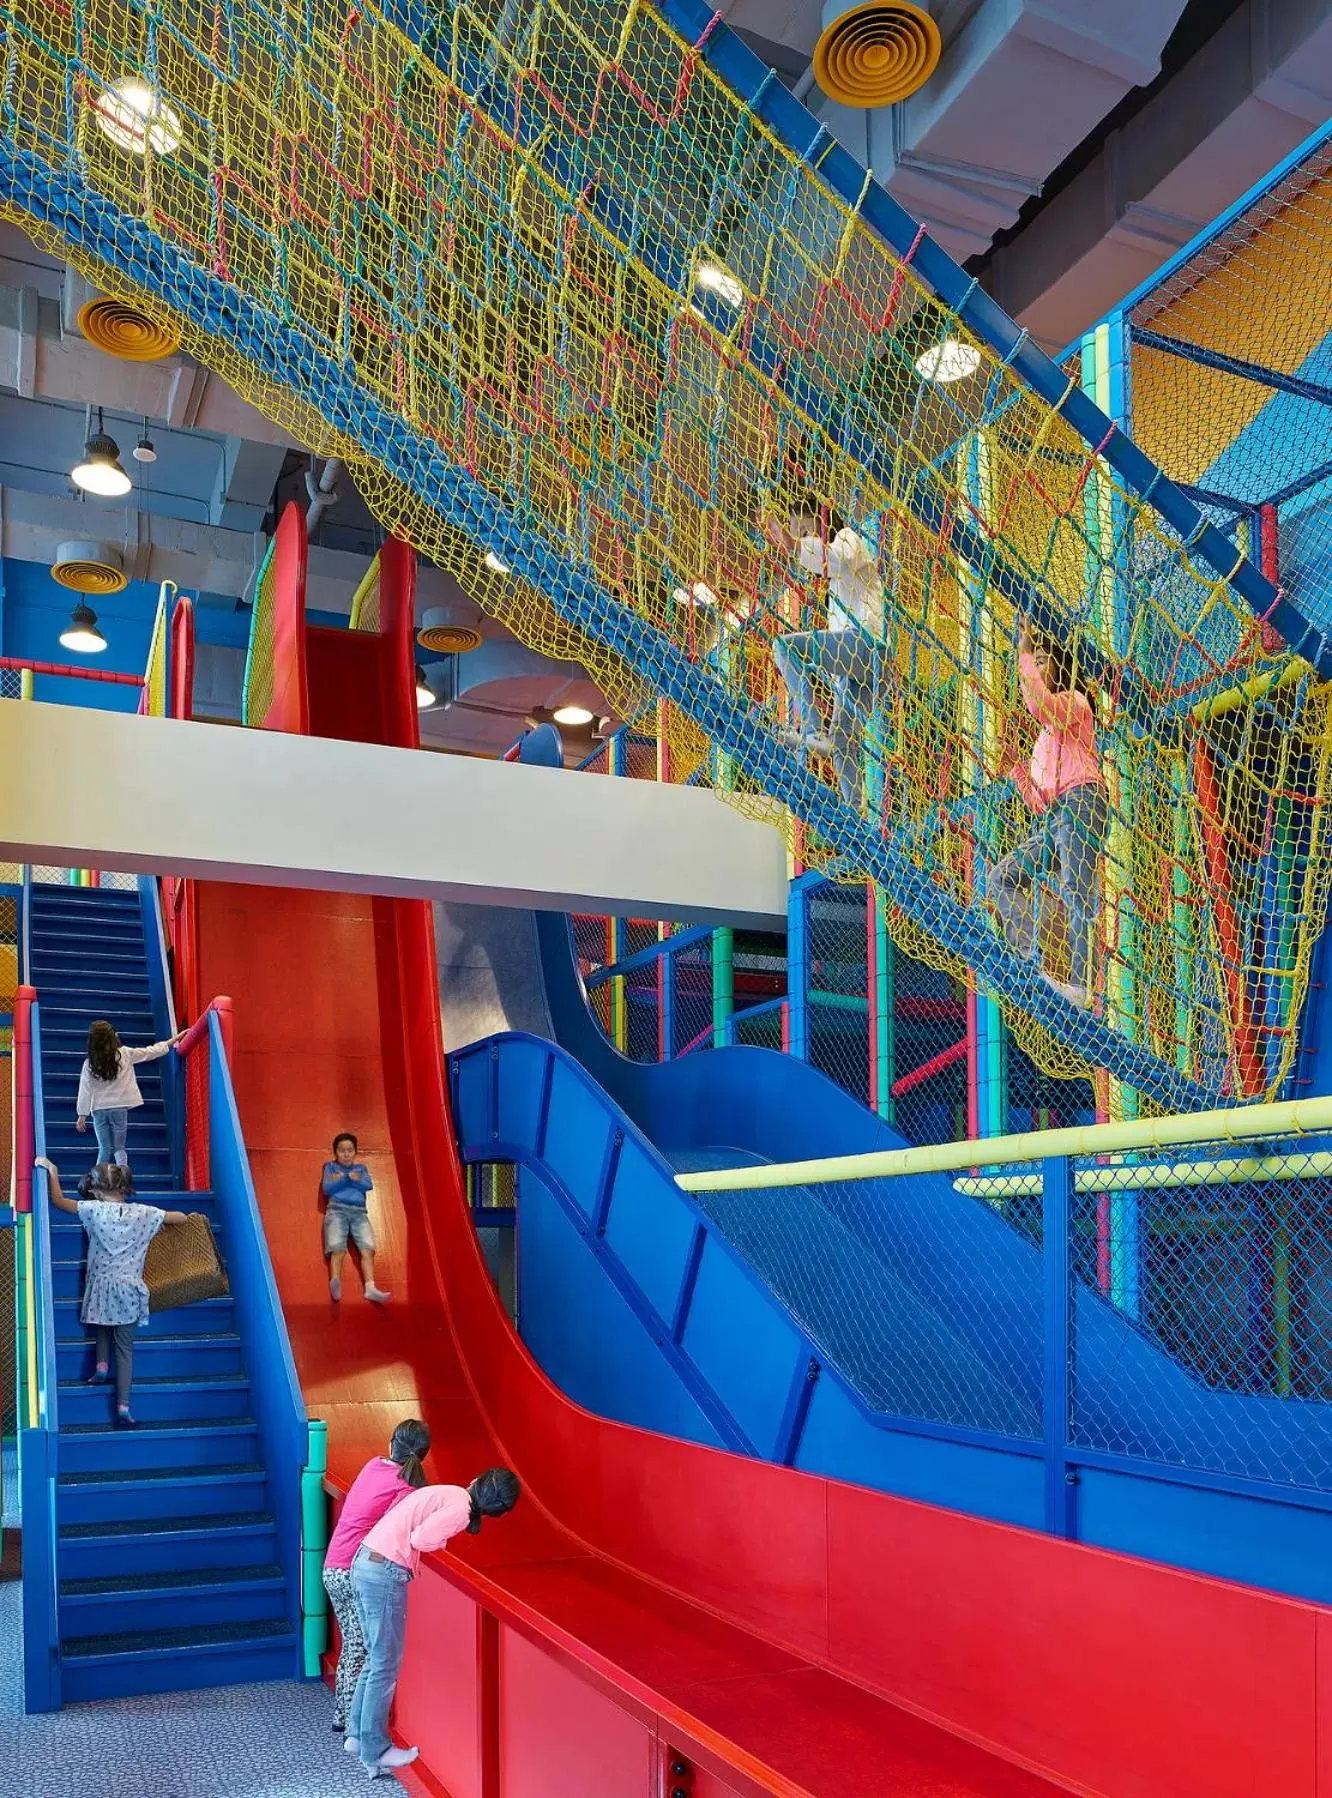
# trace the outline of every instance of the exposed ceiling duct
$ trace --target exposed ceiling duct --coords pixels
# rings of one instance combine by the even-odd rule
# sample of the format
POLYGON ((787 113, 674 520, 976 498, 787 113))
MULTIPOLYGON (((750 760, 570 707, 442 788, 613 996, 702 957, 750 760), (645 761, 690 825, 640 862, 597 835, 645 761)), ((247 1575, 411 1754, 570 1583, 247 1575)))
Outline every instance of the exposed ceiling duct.
POLYGON ((1130 117, 1007 244, 995 251, 982 275, 984 285, 1045 347, 1058 351, 1113 307, 1332 116, 1332 0, 1246 0, 1186 64, 1130 117))
MULTIPOLYGON (((17 232, 6 226, 0 239, 0 386, 28 399, 47 399, 84 406, 92 397, 109 411, 151 417, 177 429, 190 428, 264 444, 288 446, 291 434, 271 423, 220 380, 177 351, 154 360, 128 359, 124 348, 111 354, 84 336, 78 321, 82 308, 99 297, 78 275, 57 270, 57 293, 46 293, 45 271, 39 263, 19 262, 17 232), (15 285, 18 273, 32 278, 15 285), (15 255, 3 253, 12 244, 15 255)), ((142 325, 131 330, 122 316, 122 330, 146 347, 142 325)), ((111 315, 98 313, 105 325, 111 315)))
MULTIPOLYGON (((918 92, 897 104, 866 110, 815 97, 814 109, 832 132, 949 251, 961 260, 985 251, 1054 170, 1130 89, 1150 82, 1186 0, 1118 0, 1114 7, 1089 7, 1084 0, 982 0, 945 39, 937 70, 918 92)), ((824 9, 825 38, 843 16, 853 23, 861 9, 831 0, 824 9)), ((958 12, 935 2, 928 9, 945 21, 958 12)))

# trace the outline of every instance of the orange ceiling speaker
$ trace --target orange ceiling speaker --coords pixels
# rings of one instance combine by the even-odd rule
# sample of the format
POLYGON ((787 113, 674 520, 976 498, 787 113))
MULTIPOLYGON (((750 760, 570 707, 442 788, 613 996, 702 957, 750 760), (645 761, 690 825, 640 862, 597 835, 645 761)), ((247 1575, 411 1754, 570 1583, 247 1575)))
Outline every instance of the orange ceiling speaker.
POLYGON ((181 347, 179 335, 140 308, 108 296, 98 296, 87 301, 78 312, 79 327, 86 339, 105 352, 121 359, 138 362, 157 361, 172 354, 181 347))
POLYGON ((468 653, 480 647, 482 640, 481 634, 469 625, 448 622, 432 623, 428 620, 417 633, 417 642, 424 649, 442 655, 455 655, 468 653))
POLYGON ((869 109, 890 105, 914 94, 928 79, 938 64, 942 46, 938 26, 926 10, 905 0, 871 0, 844 13, 824 30, 815 47, 813 62, 816 84, 831 99, 849 107, 869 109))
POLYGON ((120 553, 115 547, 105 543, 78 540, 61 543, 57 548, 51 571, 53 579, 63 587, 81 594, 107 596, 124 590, 129 585, 120 553))

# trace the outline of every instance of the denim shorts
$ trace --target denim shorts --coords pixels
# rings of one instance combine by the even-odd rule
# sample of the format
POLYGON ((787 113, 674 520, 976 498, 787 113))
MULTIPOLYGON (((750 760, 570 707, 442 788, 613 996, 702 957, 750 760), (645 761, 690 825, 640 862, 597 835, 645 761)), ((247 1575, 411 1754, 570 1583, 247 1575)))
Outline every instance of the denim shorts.
POLYGON ((346 1252, 349 1238, 361 1253, 376 1253, 374 1229, 366 1208, 346 1206, 332 1201, 327 1206, 324 1222, 324 1252, 326 1256, 346 1252))

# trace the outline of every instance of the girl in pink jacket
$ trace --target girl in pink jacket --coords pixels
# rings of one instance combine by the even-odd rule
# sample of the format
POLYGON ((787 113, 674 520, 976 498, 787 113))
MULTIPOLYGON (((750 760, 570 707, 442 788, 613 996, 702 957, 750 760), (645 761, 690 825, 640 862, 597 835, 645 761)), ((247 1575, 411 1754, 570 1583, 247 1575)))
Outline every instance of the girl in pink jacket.
POLYGON ((1062 900, 1067 914, 1070 964, 1067 983, 1044 975, 1073 1005, 1089 1005, 1092 937, 1096 919, 1099 860, 1108 825, 1108 799, 1098 751, 1094 703, 1067 649, 1037 638, 1024 622, 1019 643, 1019 683, 1027 709, 1041 727, 1030 763, 1008 770, 1035 822, 1016 848, 992 869, 989 891, 1006 939, 1014 952, 1028 960, 1036 959, 1040 940, 1039 891, 1052 886, 1062 900))

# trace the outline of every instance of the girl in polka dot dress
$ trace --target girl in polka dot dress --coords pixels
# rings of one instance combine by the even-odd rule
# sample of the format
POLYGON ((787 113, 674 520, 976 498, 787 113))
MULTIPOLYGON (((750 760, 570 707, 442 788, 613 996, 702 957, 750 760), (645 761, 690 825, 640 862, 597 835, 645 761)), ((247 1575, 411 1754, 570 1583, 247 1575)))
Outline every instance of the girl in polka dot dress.
POLYGON ((58 1209, 77 1216, 88 1237, 85 1289, 80 1310, 81 1322, 95 1327, 96 1365, 90 1384, 106 1383, 113 1347, 116 1366, 116 1423, 122 1427, 135 1427, 129 1403, 135 1330, 149 1321, 149 1296, 142 1272, 149 1243, 164 1224, 184 1223, 186 1214, 133 1202, 130 1169, 113 1163, 99 1163, 81 1183, 79 1201, 64 1196, 55 1164, 42 1157, 35 1163, 47 1171, 50 1200, 58 1209))

